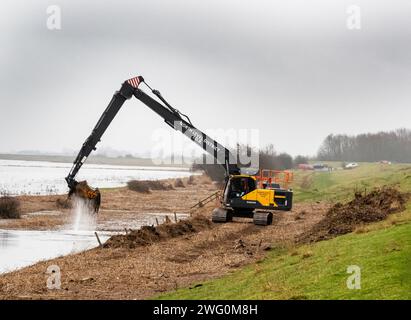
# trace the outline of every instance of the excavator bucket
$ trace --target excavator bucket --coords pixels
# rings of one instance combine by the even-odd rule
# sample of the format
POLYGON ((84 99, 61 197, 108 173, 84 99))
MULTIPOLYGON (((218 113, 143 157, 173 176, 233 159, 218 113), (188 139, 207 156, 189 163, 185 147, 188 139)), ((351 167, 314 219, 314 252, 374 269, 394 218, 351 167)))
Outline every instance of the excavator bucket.
POLYGON ((81 182, 76 182, 74 186, 70 189, 69 194, 69 199, 73 194, 76 196, 88 202, 89 207, 93 209, 95 214, 97 214, 99 210, 101 200, 101 196, 100 192, 98 188, 91 188, 87 183, 87 181, 79 181, 81 182))

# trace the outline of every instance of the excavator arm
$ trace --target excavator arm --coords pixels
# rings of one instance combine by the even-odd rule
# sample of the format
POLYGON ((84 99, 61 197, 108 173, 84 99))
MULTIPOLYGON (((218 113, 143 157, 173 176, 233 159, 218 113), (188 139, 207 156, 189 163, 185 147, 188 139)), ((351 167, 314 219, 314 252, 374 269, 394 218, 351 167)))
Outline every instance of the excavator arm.
POLYGON ((189 118, 170 105, 162 96, 158 90, 153 89, 145 82, 143 77, 140 76, 130 79, 124 82, 120 90, 115 93, 112 99, 89 136, 83 144, 78 154, 68 175, 65 179, 69 188, 69 197, 74 194, 89 200, 96 213, 97 213, 100 205, 100 190, 89 187, 86 181, 77 182, 75 178, 80 169, 92 151, 96 150, 96 146, 106 130, 126 100, 130 99, 133 95, 161 117, 172 128, 182 133, 214 157, 217 163, 224 166, 227 176, 239 174, 240 170, 236 164, 235 158, 229 150, 207 135, 193 126, 189 118), (151 91, 162 103, 154 99, 138 87, 144 82, 151 91))
MULTIPOLYGON (((234 155, 225 147, 194 126, 188 117, 173 107, 164 99, 159 91, 152 89, 147 85, 155 96, 156 95, 164 104, 164 105, 160 103, 144 92, 137 87, 133 93, 136 98, 142 102, 153 111, 163 118, 166 124, 183 134, 194 142, 200 147, 211 155, 216 160, 216 164, 223 165, 226 172, 226 176, 240 174, 240 170, 237 165, 234 155)), ((141 82, 145 83, 143 78, 141 82)))
POLYGON ((73 166, 68 175, 65 179, 67 183, 70 190, 71 191, 76 187, 77 183, 75 177, 82 166, 92 151, 96 150, 96 146, 99 141, 106 130, 126 100, 131 98, 134 90, 128 86, 123 85, 120 90, 115 93, 109 104, 101 116, 99 120, 89 136, 83 144, 78 154, 73 163, 73 166))

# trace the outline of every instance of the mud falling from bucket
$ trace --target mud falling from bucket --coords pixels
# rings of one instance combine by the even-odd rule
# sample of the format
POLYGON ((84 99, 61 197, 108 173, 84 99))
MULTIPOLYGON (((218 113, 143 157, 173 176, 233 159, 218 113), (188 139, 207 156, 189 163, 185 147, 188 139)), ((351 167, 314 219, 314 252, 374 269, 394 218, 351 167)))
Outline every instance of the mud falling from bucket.
POLYGON ((74 219, 73 224, 73 231, 88 231, 96 229, 96 215, 93 208, 88 201, 83 199, 79 197, 75 197, 73 200, 73 215, 74 219))

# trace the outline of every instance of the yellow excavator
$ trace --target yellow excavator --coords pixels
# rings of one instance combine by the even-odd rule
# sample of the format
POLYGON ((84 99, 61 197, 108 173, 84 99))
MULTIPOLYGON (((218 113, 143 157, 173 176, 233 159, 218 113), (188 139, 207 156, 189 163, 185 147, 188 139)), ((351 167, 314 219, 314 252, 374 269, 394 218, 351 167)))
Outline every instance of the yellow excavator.
POLYGON ((87 201, 97 214, 100 206, 101 198, 100 190, 89 187, 86 181, 79 182, 75 180, 76 175, 92 151, 96 149, 96 145, 126 100, 134 96, 162 118, 167 125, 185 135, 204 150, 213 156, 217 164, 222 165, 226 172, 225 184, 220 208, 213 209, 212 222, 225 222, 232 221, 233 217, 251 217, 256 225, 270 225, 273 220, 273 211, 278 210, 290 211, 292 207, 293 192, 289 189, 283 189, 279 187, 265 188, 258 188, 256 176, 248 174, 244 174, 237 164, 236 159, 229 150, 195 127, 187 116, 173 107, 166 101, 158 90, 153 89, 147 84, 141 75, 127 80, 123 83, 119 91, 115 93, 112 99, 89 136, 83 144, 66 179, 69 189, 69 197, 75 195, 87 201), (140 88, 141 84, 145 84, 149 89, 160 101, 156 100, 140 88))

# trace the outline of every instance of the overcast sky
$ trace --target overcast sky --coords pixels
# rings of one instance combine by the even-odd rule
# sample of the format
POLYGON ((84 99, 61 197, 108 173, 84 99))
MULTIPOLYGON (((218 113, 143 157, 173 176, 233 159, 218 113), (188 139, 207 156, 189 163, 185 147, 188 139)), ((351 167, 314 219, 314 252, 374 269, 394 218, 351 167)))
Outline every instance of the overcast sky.
MULTIPOLYGON (((62 151, 79 149, 115 92, 124 80, 140 74, 180 110, 188 115, 197 127, 204 130, 221 128, 260 129, 260 145, 272 143, 277 150, 294 154, 314 154, 328 133, 357 133, 410 127, 411 106, 411 1, 398 0, 390 1, 362 0, 340 1, 319 0, 245 1, 232 0, 102 1, 93 0, 81 1, 1 0, 0 8, 0 152, 13 152, 21 150, 62 151), (61 30, 49 30, 46 25, 48 5, 60 5, 62 15, 61 30), (348 6, 353 4, 361 7, 361 30, 349 30, 346 25, 348 6)), ((166 128, 161 119, 137 100, 128 100, 99 144, 101 148, 112 148, 138 153, 149 152, 154 129, 166 128)))

